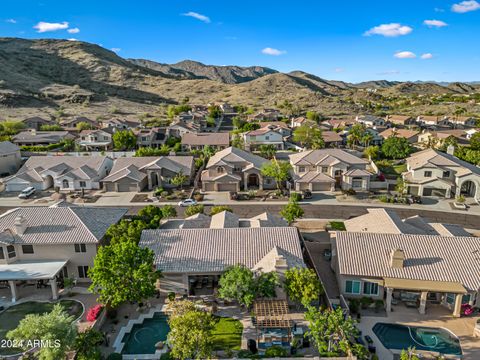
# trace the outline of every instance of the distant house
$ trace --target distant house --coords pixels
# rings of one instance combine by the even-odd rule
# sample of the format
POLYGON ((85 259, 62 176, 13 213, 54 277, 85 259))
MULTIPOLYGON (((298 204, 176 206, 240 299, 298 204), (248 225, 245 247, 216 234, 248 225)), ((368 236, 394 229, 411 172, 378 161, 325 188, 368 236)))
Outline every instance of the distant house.
POLYGON ((52 125, 56 124, 56 122, 51 120, 49 120, 36 116, 32 117, 21 120, 21 121, 25 126, 26 128, 31 129, 37 130, 41 130, 41 127, 45 125, 52 125))
POLYGON ((67 131, 41 131, 31 130, 29 131, 23 131, 17 134, 12 137, 12 142, 19 146, 44 146, 52 144, 57 144, 61 143, 64 139, 73 139, 76 137, 67 131))
POLYGON ((445 116, 436 116, 422 115, 417 117, 417 123, 422 126, 425 127, 433 127, 433 128, 437 126, 450 126, 451 124, 449 118, 445 116))
POLYGON ((418 135, 418 144, 425 146, 434 145, 435 148, 441 148, 444 143, 446 139, 452 137, 456 139, 459 145, 469 145, 469 140, 468 135, 466 131, 461 129, 452 129, 448 130, 428 131, 424 131, 418 135))
POLYGON ((314 122, 310 120, 303 116, 299 116, 301 117, 296 117, 291 119, 291 128, 294 128, 302 126, 309 122, 314 122))
POLYGON ((31 295, 35 296, 35 286, 40 281, 51 287, 53 300, 58 299, 58 282, 70 278, 80 283, 89 283, 88 269, 92 267, 98 248, 110 226, 117 223, 126 213, 128 209, 71 206, 51 207, 38 206, 18 208, 3 213, 0 218, 0 282, 8 283, 11 291, 13 304, 19 299, 19 287, 31 286, 28 291, 31 295))
POLYGON ((202 150, 207 145, 211 147, 216 150, 222 150, 230 146, 230 137, 229 133, 187 133, 182 136, 181 144, 184 151, 198 150, 202 150))
POLYGON ((97 122, 86 117, 85 117, 80 116, 69 119, 67 119, 60 121, 60 125, 66 128, 76 128, 79 123, 85 123, 92 127, 93 128, 98 128, 98 124, 97 122))
POLYGON ((398 127, 399 126, 404 127, 414 125, 416 124, 416 120, 414 117, 406 115, 387 115, 385 120, 393 125, 398 127))
POLYGON ((201 173, 202 191, 223 191, 238 192, 243 190, 256 189, 262 190, 275 188, 275 181, 270 178, 264 178, 260 171, 263 164, 268 163, 268 160, 243 150, 234 147, 230 147, 217 153, 209 159, 206 169, 201 173))
POLYGON ((170 135, 179 138, 181 138, 184 134, 189 133, 197 133, 201 132, 202 128, 203 127, 199 125, 192 122, 188 123, 187 123, 183 121, 177 121, 173 123, 168 127, 168 128, 170 135))
POLYGON ((153 157, 150 156, 146 157, 122 157, 115 160, 113 167, 109 175, 102 180, 105 190, 113 192, 138 192, 145 189, 152 190, 158 187, 172 187, 171 181, 173 177, 181 173, 187 176, 186 185, 191 183, 194 173, 194 161, 192 156, 169 156, 153 157))
POLYGON ((113 161, 108 157, 100 156, 31 156, 16 174, 4 179, 7 192, 14 191, 21 191, 27 187, 31 186, 38 190, 44 190, 55 187, 63 191, 100 189, 100 180, 108 174, 113 165, 113 161))
POLYGON ((476 201, 480 201, 480 168, 476 166, 461 160, 452 155, 431 149, 427 149, 413 154, 406 160, 407 164, 407 171, 401 175, 407 184, 409 194, 423 196, 436 196, 449 198, 453 196, 460 196, 471 197, 476 201))
POLYGON ((362 116, 357 116, 355 120, 356 122, 364 125, 367 127, 377 127, 381 126, 381 127, 385 126, 385 119, 382 118, 377 116, 371 115, 360 115, 362 116))
POLYGON ((77 144, 82 148, 86 150, 109 150, 112 146, 112 134, 104 130, 97 129, 95 130, 83 130, 79 133, 79 137, 77 140, 77 144))
POLYGON ((149 128, 147 129, 141 129, 133 132, 137 135, 137 147, 148 147, 157 148, 163 145, 166 141, 170 135, 170 128, 149 128))
POLYGON ((263 109, 263 110, 256 113, 248 116, 248 121, 275 121, 279 120, 283 117, 280 111, 276 109, 263 109))
POLYGON ((391 137, 399 137, 407 139, 411 144, 417 143, 419 140, 419 135, 418 131, 410 130, 406 129, 388 128, 379 134, 382 138, 387 139, 391 137))
POLYGON ((319 150, 310 150, 290 155, 290 162, 293 168, 294 178, 294 187, 295 191, 309 190, 314 191, 334 191, 336 187, 345 190, 368 191, 370 186, 370 178, 373 174, 367 170, 368 161, 343 150, 337 149, 321 149, 319 150))
POLYGON ((0 176, 7 176, 16 173, 19 168, 21 164, 21 157, 20 148, 16 145, 12 143, 7 141, 2 141, 4 142, 0 142, 0 176))
POLYGON ((334 131, 322 131, 322 138, 325 144, 325 147, 338 147, 342 145, 343 141, 344 140, 340 134, 334 131))
POLYGON ((107 120, 103 120, 101 121, 101 125, 102 129, 107 129, 107 131, 112 132, 124 130, 134 129, 138 127, 140 125, 139 122, 131 121, 132 120, 116 119, 111 119, 107 120))
POLYGON ((356 123, 356 121, 355 120, 341 119, 328 119, 330 120, 326 120, 321 123, 322 125, 326 125, 331 130, 341 129, 345 129, 350 127, 356 123))
POLYGON ((260 128, 271 127, 281 134, 282 134, 283 137, 287 137, 291 136, 292 132, 292 131, 286 123, 282 121, 262 121, 259 123, 260 127, 260 128))
POLYGON ((282 129, 272 125, 265 126, 266 127, 244 133, 243 135, 245 147, 245 150, 250 151, 254 151, 259 149, 263 145, 273 145, 276 149, 280 150, 284 150, 284 141, 282 133, 283 131, 282 129))
POLYGON ((474 117, 468 116, 454 116, 449 118, 450 122, 451 123, 456 127, 475 127, 477 124, 478 119, 474 117))

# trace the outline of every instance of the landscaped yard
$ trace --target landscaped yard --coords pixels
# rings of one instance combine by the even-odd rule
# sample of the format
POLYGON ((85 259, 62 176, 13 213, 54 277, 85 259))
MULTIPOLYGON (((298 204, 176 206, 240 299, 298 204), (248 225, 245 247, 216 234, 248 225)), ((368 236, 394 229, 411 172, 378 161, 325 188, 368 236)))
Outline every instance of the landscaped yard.
POLYGON ((392 161, 383 160, 378 162, 377 165, 379 169, 383 174, 397 177, 401 175, 403 172, 407 171, 407 167, 406 163, 396 164, 392 161))
POLYGON ((215 350, 225 350, 229 349, 234 350, 240 350, 241 346, 241 339, 243 330, 243 326, 240 321, 230 318, 218 317, 217 322, 214 329, 212 333, 213 337, 213 345, 215 350))
MULTIPOLYGON (((0 340, 5 339, 8 332, 16 328, 24 317, 29 314, 42 314, 50 312, 53 309, 54 303, 40 302, 26 302, 21 304, 12 306, 10 307, 0 314, 0 340)), ((79 302, 72 300, 63 300, 59 302, 66 311, 76 319, 83 313, 83 306, 79 302)), ((16 349, 1 347, 0 350, 0 355, 6 355, 20 352, 20 350, 16 349)))

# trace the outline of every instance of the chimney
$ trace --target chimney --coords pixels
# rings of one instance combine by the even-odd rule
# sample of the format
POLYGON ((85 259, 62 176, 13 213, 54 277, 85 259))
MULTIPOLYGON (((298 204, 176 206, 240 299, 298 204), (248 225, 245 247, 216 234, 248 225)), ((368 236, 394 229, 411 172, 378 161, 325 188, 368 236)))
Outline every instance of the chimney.
POLYGON ((19 216, 15 218, 14 225, 16 233, 20 235, 24 234, 28 226, 27 221, 22 215, 19 215, 19 216))
POLYGON ((393 249, 390 256, 390 264, 391 268, 402 268, 404 267, 405 255, 403 250, 399 249, 393 249))
POLYGON ((454 155, 455 147, 454 145, 449 145, 447 148, 447 154, 454 156, 452 155, 454 155))
POLYGON ((31 134, 34 136, 36 136, 37 132, 36 134, 36 129, 31 129, 31 134))

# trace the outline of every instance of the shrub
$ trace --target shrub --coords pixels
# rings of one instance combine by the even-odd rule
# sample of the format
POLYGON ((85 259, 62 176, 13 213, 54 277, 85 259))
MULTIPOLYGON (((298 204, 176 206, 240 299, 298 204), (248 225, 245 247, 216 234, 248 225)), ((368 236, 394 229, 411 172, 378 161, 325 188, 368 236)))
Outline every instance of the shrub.
POLYGON ((298 193, 295 192, 290 194, 290 200, 295 201, 297 202, 302 200, 302 195, 299 193, 298 193))
POLYGON ((200 204, 196 205, 192 205, 187 207, 185 211, 185 216, 189 217, 198 213, 204 213, 204 206, 203 204, 200 204))
POLYGON ((161 195, 164 191, 165 190, 161 187, 157 187, 154 192, 154 195, 157 196, 161 196, 161 195))
POLYGON ((231 212, 233 212, 231 208, 227 206, 213 206, 211 210, 210 215, 212 216, 216 214, 220 213, 224 211, 231 212))
POLYGON ((169 292, 167 296, 168 300, 171 302, 175 300, 175 296, 176 296, 174 292, 169 292))
POLYGON ((360 301, 362 308, 366 308, 371 305, 374 301, 372 298, 364 296, 364 297, 361 298, 360 301))
POLYGON ((332 221, 329 223, 332 230, 344 231, 346 230, 344 222, 338 221, 332 221))
POLYGON ((87 321, 91 322, 96 320, 98 317, 102 309, 102 305, 98 304, 88 309, 87 316, 87 321))
POLYGON ((380 195, 378 198, 380 202, 387 203, 388 201, 388 196, 386 195, 380 195))
POLYGON ((265 351, 265 357, 287 357, 288 355, 287 350, 279 346, 272 346, 265 351))
POLYGON ((169 192, 164 190, 160 193, 161 198, 162 197, 167 197, 169 194, 169 192))
POLYGON ((359 300, 357 299, 349 299, 349 304, 348 304, 350 309, 352 313, 358 313, 360 306, 359 300))

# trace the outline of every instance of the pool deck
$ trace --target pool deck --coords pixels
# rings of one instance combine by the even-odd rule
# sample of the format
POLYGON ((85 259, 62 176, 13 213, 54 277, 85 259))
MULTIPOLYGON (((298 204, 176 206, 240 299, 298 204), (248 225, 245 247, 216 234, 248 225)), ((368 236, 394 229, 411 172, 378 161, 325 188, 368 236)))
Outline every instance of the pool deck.
POLYGON ((393 353, 389 350, 385 348, 376 336, 372 329, 375 324, 379 322, 401 324, 405 325, 444 328, 449 330, 459 338, 463 353, 463 360, 476 360, 480 359, 480 339, 473 336, 475 323, 479 316, 471 317, 453 318, 450 311, 441 306, 429 306, 426 314, 421 316, 416 309, 407 308, 402 305, 394 306, 394 311, 388 317, 372 316, 363 316, 357 327, 362 331, 362 336, 369 335, 373 339, 380 360, 393 360, 393 353))

